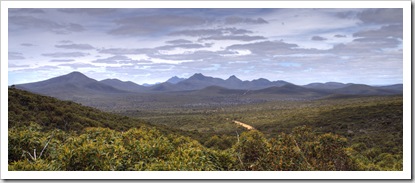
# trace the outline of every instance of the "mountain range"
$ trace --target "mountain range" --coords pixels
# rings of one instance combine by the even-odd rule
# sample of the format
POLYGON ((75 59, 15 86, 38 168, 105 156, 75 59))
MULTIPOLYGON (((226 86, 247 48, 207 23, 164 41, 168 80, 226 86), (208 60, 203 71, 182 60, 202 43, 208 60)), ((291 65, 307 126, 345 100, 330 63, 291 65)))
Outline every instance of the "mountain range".
MULTIPOLYGON (((312 83, 301 86, 280 80, 276 81, 270 81, 267 79, 261 78, 250 81, 243 81, 233 75, 226 79, 216 78, 197 73, 187 79, 174 76, 165 82, 147 86, 140 85, 130 81, 123 81, 116 79, 107 79, 99 81, 88 77, 80 72, 73 72, 66 75, 61 76, 42 81, 31 83, 15 85, 13 87, 44 95, 66 100, 71 100, 89 105, 103 105, 102 100, 109 101, 113 103, 119 100, 129 100, 137 102, 150 101, 159 101, 163 103, 162 98, 172 102, 176 100, 195 102, 229 101, 236 102, 256 100, 284 100, 307 99, 313 99, 336 95, 400 95, 403 91, 403 85, 399 84, 384 86, 372 86, 361 84, 331 82, 323 83, 312 83), (115 100, 107 100, 109 98, 113 98, 115 100)), ((107 103, 104 105, 111 105, 107 103)))

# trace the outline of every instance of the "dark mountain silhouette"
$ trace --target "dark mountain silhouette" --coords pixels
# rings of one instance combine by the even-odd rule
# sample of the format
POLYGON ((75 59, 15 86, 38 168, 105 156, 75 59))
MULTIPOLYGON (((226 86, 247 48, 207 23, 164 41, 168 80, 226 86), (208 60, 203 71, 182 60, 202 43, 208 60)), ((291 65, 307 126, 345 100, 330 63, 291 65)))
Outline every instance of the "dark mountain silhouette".
POLYGON ((98 106, 104 108, 114 108, 118 105, 129 105, 133 106, 142 105, 152 105, 152 102, 171 103, 184 105, 192 102, 202 105, 209 105, 209 103, 215 102, 220 105, 225 104, 249 103, 255 101, 285 100, 310 99, 316 99, 324 97, 335 96, 374 95, 389 95, 402 94, 403 88, 402 84, 375 87, 367 85, 357 84, 345 84, 332 82, 324 83, 313 83, 303 86, 294 85, 285 81, 270 81, 264 78, 260 78, 252 81, 243 81, 233 75, 226 79, 216 78, 197 73, 187 79, 180 81, 175 84, 170 82, 166 82, 147 87, 128 81, 124 82, 117 79, 109 79, 98 81, 90 78, 79 72, 73 72, 69 74, 33 83, 15 85, 15 87, 44 95, 55 97, 60 99, 76 101, 91 106, 98 106))
POLYGON ((229 89, 252 90, 262 89, 273 86, 282 86, 286 84, 291 84, 284 81, 276 81, 272 82, 266 79, 262 78, 256 80, 248 81, 243 81, 233 75, 229 77, 229 78, 225 80, 220 78, 216 78, 208 76, 204 76, 202 73, 197 73, 192 76, 179 82, 173 86, 169 85, 169 87, 165 86, 157 86, 160 85, 165 85, 164 83, 153 86, 153 91, 161 91, 159 87, 163 88, 163 91, 183 91, 198 90, 203 89, 210 86, 216 86, 223 87, 229 89))
POLYGON ((339 94, 354 95, 387 95, 402 94, 402 91, 398 91, 389 89, 387 89, 388 87, 387 85, 385 90, 385 88, 379 88, 367 85, 361 84, 351 84, 351 85, 333 90, 332 89, 333 93, 339 94))
POLYGON ((403 91, 403 84, 393 84, 395 85, 381 86, 376 88, 390 90, 402 93, 403 91))
POLYGON ((101 83, 96 80, 90 78, 79 72, 73 72, 66 75, 61 76, 42 81, 31 83, 15 85, 15 87, 37 93, 62 99, 71 99, 76 96, 82 97, 86 97, 90 95, 101 94, 105 94, 126 93, 126 91, 118 89, 108 85, 101 83))
POLYGON ((177 86, 176 88, 176 85, 168 82, 164 82, 164 83, 157 84, 149 87, 150 92, 151 91, 160 92, 175 91, 179 90, 177 86))
POLYGON ((133 82, 129 81, 123 81, 116 79, 107 79, 99 81, 99 82, 113 87, 117 89, 122 90, 136 92, 142 92, 148 89, 147 87, 139 85, 133 82))
POLYGON ((320 90, 307 88, 299 86, 292 84, 286 84, 282 86, 275 86, 259 90, 252 91, 251 94, 261 94, 276 95, 291 96, 295 96, 303 98, 304 97, 317 97, 331 94, 331 93, 324 90, 320 90))
POLYGON ((184 78, 180 78, 176 76, 175 76, 171 78, 166 81, 167 83, 176 84, 179 82, 183 81, 186 79, 184 78))
POLYGON ((190 94, 197 95, 202 95, 200 96, 207 95, 242 95, 247 92, 245 91, 247 90, 234 89, 230 89, 218 86, 211 86, 204 88, 200 90, 196 90, 188 93, 190 94))

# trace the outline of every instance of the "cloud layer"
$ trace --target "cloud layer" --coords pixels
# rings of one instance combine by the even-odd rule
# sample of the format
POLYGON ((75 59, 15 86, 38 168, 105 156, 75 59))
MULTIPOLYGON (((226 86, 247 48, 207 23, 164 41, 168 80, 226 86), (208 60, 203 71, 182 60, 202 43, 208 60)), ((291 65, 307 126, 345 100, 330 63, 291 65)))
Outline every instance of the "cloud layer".
POLYGON ((195 73, 201 73, 225 79, 232 75, 248 80, 259 78, 267 78, 271 80, 284 80, 298 84, 333 81, 373 84, 390 84, 402 82, 402 53, 403 31, 402 9, 229 9, 69 9, 9 9, 9 50, 8 50, 10 82, 17 83, 40 80, 78 70, 94 76, 98 79, 115 78, 142 83, 150 83, 161 82, 173 76, 188 77, 195 73), (25 74, 32 77, 24 78, 25 74))

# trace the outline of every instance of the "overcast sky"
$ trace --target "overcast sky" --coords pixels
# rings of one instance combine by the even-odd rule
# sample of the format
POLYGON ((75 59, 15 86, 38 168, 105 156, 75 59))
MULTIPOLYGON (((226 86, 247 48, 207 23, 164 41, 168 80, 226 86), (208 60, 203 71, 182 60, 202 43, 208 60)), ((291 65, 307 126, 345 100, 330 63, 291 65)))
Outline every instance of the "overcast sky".
POLYGON ((9 9, 9 42, 8 59, 9 85, 43 80, 76 71, 80 71, 90 77, 99 80, 110 78, 117 78, 124 81, 132 81, 139 84, 161 82, 175 76, 187 78, 196 73, 225 79, 232 75, 244 80, 263 78, 271 80, 283 80, 297 84, 333 81, 347 83, 360 83, 376 85, 403 83, 402 26, 402 9, 9 9))

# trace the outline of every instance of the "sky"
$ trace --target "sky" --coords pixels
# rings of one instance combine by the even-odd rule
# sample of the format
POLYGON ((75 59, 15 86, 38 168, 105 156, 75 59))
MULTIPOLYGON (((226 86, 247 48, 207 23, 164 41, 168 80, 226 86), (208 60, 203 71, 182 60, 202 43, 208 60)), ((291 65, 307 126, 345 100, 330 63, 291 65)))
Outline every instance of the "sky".
POLYGON ((328 8, 316 9, 297 9, 293 8, 281 9, 125 9, 30 9, 25 9, 9 9, 8 16, 8 79, 9 85, 39 81, 78 71, 92 78, 99 80, 110 78, 117 78, 124 81, 132 81, 139 84, 162 82, 174 76, 187 78, 196 73, 226 79, 233 74, 244 81, 263 78, 273 81, 282 80, 301 85, 316 82, 329 82, 358 83, 376 85, 403 83, 403 52, 402 48, 403 30, 403 9, 332 9, 328 8))

